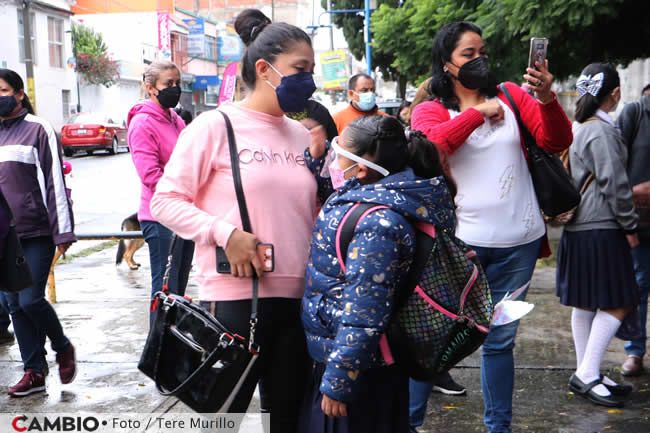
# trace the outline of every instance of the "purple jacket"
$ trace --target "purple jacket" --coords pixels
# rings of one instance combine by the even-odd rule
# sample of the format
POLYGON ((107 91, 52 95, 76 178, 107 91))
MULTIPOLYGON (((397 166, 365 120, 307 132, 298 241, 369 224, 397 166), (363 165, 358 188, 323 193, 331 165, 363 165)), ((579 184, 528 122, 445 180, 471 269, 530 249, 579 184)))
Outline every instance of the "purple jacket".
POLYGON ((17 234, 22 238, 31 238, 51 235, 56 245, 76 241, 71 203, 67 197, 60 150, 54 130, 48 122, 23 110, 17 118, 0 121, 0 187, 14 216, 17 234))
POLYGON ((176 144, 179 134, 186 127, 184 122, 172 109, 164 109, 153 101, 145 101, 135 105, 130 111, 127 118, 128 130, 128 140, 136 170, 141 180, 141 199, 137 218, 141 221, 155 221, 150 210, 150 202, 160 178, 176 144))
MULTIPOLYGON (((5 209, 4 202, 0 196, 0 260, 3 257, 5 249, 6 239, 10 226, 10 217, 9 213, 7 209, 5 209)), ((3 193, 0 190, 0 195, 3 193)))

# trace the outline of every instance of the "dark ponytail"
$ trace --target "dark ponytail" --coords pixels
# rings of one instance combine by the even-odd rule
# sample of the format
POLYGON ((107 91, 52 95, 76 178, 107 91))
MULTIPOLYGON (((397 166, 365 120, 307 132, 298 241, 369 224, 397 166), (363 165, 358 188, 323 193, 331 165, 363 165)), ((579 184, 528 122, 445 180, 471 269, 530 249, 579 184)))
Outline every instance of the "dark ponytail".
MULTIPOLYGON (((10 87, 14 90, 14 93, 18 93, 20 90, 24 91, 24 83, 21 77, 15 72, 13 70, 0 68, 0 79, 1 79, 8 83, 10 87)), ((22 101, 22 105, 28 112, 30 114, 34 115, 35 113, 32 105, 26 92, 22 101)))
POLYGON ((285 23, 274 23, 258 9, 246 9, 237 16, 235 23, 235 29, 246 47, 242 60, 242 69, 241 73, 244 83, 251 89, 255 88, 256 78, 255 64, 260 58, 272 64, 277 56, 290 50, 296 42, 307 42, 311 47, 311 39, 301 28, 285 23))
POLYGON ((418 131, 410 131, 407 136, 400 122, 396 118, 388 116, 364 116, 352 122, 345 130, 346 146, 355 154, 359 156, 367 155, 372 158, 372 161, 388 170, 392 174, 402 171, 408 167, 412 168, 416 176, 426 179, 444 175, 452 196, 456 194, 456 186, 452 179, 445 173, 437 150, 434 144, 429 141, 424 134, 418 131))
POLYGON ((615 88, 620 86, 620 79, 615 67, 608 63, 592 63, 583 69, 576 85, 580 96, 576 103, 575 116, 576 120, 581 123, 592 117, 615 88), (603 78, 599 88, 589 86, 589 82, 593 82, 594 77, 601 73, 603 74, 603 78), (583 75, 587 81, 582 81, 583 75))

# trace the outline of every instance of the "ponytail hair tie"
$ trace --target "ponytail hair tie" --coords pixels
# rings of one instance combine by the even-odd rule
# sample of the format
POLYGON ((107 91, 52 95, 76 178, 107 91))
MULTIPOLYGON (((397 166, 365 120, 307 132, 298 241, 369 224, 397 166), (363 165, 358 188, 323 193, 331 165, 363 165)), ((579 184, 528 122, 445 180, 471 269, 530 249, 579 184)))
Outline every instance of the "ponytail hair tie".
POLYGON ((266 21, 252 27, 250 34, 250 39, 252 43, 259 35, 264 29, 267 26, 272 22, 270 21, 266 21))

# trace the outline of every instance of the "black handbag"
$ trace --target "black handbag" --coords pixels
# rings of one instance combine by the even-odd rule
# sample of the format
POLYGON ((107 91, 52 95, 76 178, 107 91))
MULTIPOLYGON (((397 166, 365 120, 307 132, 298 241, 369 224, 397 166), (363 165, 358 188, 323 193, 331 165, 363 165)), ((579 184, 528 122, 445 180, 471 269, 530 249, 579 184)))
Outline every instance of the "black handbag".
MULTIPOLYGON (((186 297, 168 294, 168 285, 172 259, 170 254, 163 282, 163 291, 156 293, 152 301, 152 309, 156 314, 137 368, 154 381, 158 390, 163 395, 176 397, 195 411, 201 413, 227 413, 259 356, 259 348, 255 341, 255 332, 257 324, 258 288, 259 282, 255 274, 252 279, 252 304, 250 322, 250 335, 248 341, 243 337, 231 332, 212 315, 186 297)), ((237 156, 237 148, 231 123, 227 115, 222 112, 226 125, 235 187, 243 229, 252 234, 251 225, 243 190, 237 156)))
POLYGON ((0 191, 0 206, 8 213, 10 220, 10 224, 5 243, 5 248, 0 254, 0 290, 8 292, 17 292, 31 286, 33 282, 32 275, 28 264, 25 258, 21 242, 16 231, 13 215, 4 195, 0 191))
POLYGON ((555 217, 577 207, 581 199, 581 195, 559 157, 546 151, 538 146, 534 138, 522 120, 517 106, 505 85, 501 83, 500 88, 504 93, 517 119, 520 131, 523 136, 528 156, 528 166, 539 205, 545 217, 555 217))

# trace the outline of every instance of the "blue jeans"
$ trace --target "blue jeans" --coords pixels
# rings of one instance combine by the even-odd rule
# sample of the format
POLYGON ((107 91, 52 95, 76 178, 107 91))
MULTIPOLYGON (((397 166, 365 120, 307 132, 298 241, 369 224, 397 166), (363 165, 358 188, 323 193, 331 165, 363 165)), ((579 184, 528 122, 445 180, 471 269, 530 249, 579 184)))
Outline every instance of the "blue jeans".
MULTIPOLYGON (((152 296, 162 289, 162 282, 168 260, 173 232, 161 224, 153 221, 142 221, 141 224, 143 235, 149 249, 152 287, 151 292, 152 296)), ((173 260, 170 272, 169 286, 172 293, 183 295, 185 294, 190 269, 194 251, 194 242, 185 240, 179 238, 176 244, 173 253, 173 260)))
POLYGON ((634 262, 634 267, 636 279, 640 292, 639 314, 641 323, 642 335, 639 339, 626 342, 624 347, 627 354, 642 357, 646 354, 646 340, 648 301, 648 297, 650 290, 650 243, 646 242, 642 242, 640 246, 632 250, 632 254, 634 262))
MULTIPOLYGON (((512 408, 512 397, 514 386, 514 361, 513 352, 519 320, 506 325, 497 327, 491 329, 482 347, 481 366, 481 383, 484 402, 484 421, 489 433, 507 433, 511 432, 512 408)), ((488 279, 494 304, 502 300, 507 292, 511 293, 531 280, 541 246, 541 238, 530 243, 519 246, 507 248, 496 248, 474 247, 488 279)), ((524 300, 526 292, 519 299, 524 300)))
MULTIPOLYGON (((481 361, 481 382, 485 408, 484 421, 490 433, 510 432, 510 427, 512 416, 512 396, 514 385, 514 365, 513 350, 519 321, 491 329, 483 345, 481 361)), ((494 304, 502 300, 507 291, 511 293, 531 280, 536 262, 541 246, 541 238, 530 243, 510 248, 494 248, 471 246, 477 253, 488 279, 494 304)), ((411 432, 416 433, 416 429, 423 424, 428 400, 433 388, 433 382, 423 382, 410 380, 409 387, 410 398, 409 411, 411 432)), ((525 292, 519 299, 524 300, 525 292)))
POLYGON ((0 292, 9 310, 14 326, 15 335, 18 342, 24 369, 31 369, 39 373, 43 373, 46 366, 45 351, 46 336, 50 338, 52 349, 58 353, 62 353, 69 347, 70 342, 63 332, 61 324, 55 311, 45 298, 45 289, 50 267, 54 254, 55 247, 51 237, 40 237, 31 239, 22 239, 21 241, 26 260, 29 265, 33 279, 33 285, 16 293, 0 292))
POLYGON ((0 331, 6 331, 10 325, 12 323, 11 322, 8 311, 8 307, 5 306, 1 299, 0 300, 0 331))

